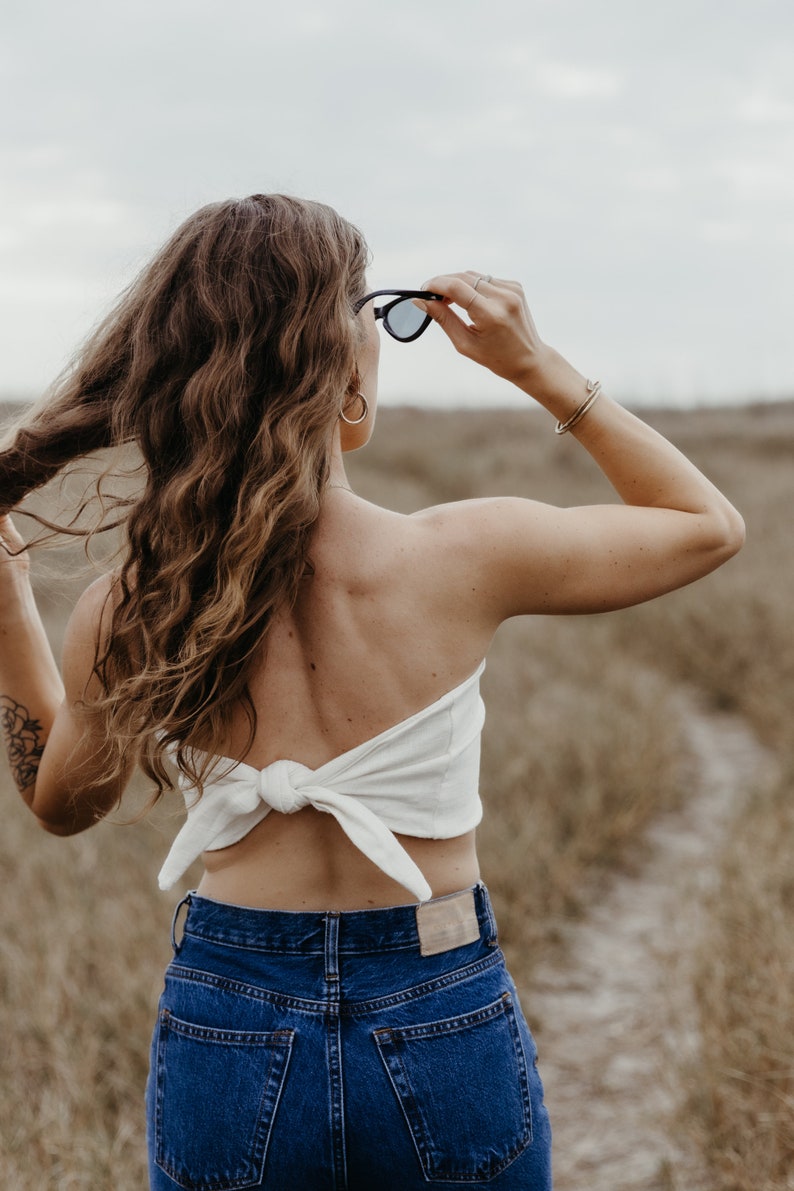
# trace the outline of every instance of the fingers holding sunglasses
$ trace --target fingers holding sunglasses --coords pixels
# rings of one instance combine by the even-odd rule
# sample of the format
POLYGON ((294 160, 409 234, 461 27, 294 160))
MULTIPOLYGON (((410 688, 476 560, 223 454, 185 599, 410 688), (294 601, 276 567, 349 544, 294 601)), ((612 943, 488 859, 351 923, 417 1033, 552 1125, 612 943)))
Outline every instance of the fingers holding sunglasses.
POLYGON ((491 274, 470 270, 463 275, 472 285, 477 292, 486 295, 494 289, 508 289, 514 292, 523 294, 523 288, 519 282, 507 279, 494 277, 491 274))
POLYGON ((446 298, 465 310, 471 304, 473 297, 481 288, 484 292, 486 286, 493 283, 493 278, 487 274, 482 274, 472 270, 468 270, 464 272, 442 275, 431 280, 422 288, 441 293, 446 298), (445 288, 435 285, 441 281, 447 283, 445 288))
POLYGON ((426 311, 445 331, 458 352, 488 368, 496 374, 515 382, 534 369, 547 350, 538 334, 520 284, 485 279, 486 275, 468 272, 438 276, 427 282, 426 288, 444 296, 444 303, 426 303, 426 311), (459 305, 471 322, 466 322, 451 308, 459 305))
POLYGON ((456 277, 445 276, 434 279, 433 284, 429 283, 422 288, 442 295, 443 301, 427 301, 420 299, 414 299, 414 304, 422 310, 433 321, 438 324, 451 340, 456 349, 463 354, 469 354, 466 350, 466 333, 469 329, 468 325, 452 308, 454 303, 466 310, 476 296, 471 286, 456 277))
MULTIPOLYGON (((441 275, 428 282, 424 288, 440 294, 444 299, 442 303, 419 303, 435 321, 443 325, 447 323, 451 305, 456 305, 466 312, 469 318, 474 319, 474 314, 469 312, 479 296, 485 298, 485 276, 469 271, 464 273, 441 275), (480 285, 475 289, 475 282, 479 280, 480 285), (482 287, 483 293, 479 292, 482 287)), ((455 320, 465 325, 457 314, 452 315, 455 320)))
MULTIPOLYGON (((523 296, 523 290, 519 283, 496 278, 491 275, 470 270, 459 273, 440 275, 444 278, 463 282, 463 287, 458 286, 444 293, 445 299, 459 306, 468 314, 477 297, 488 298, 499 297, 499 290, 510 290, 523 296)), ((437 278, 427 283, 428 288, 436 284, 437 278)))
POLYGON ((465 275, 466 279, 476 292, 485 295, 492 289, 498 287, 501 283, 490 274, 473 271, 467 271, 465 275))

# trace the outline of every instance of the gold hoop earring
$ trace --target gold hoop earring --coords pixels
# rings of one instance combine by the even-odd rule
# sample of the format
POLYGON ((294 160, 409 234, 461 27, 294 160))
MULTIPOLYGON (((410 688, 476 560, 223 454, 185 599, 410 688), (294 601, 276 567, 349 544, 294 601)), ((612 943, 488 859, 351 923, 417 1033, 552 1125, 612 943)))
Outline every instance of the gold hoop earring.
POLYGON ((338 416, 345 424, 353 426, 362 423, 368 417, 368 403, 364 394, 359 391, 354 395, 361 400, 362 406, 362 413, 358 418, 352 419, 346 416, 344 408, 341 409, 338 416))

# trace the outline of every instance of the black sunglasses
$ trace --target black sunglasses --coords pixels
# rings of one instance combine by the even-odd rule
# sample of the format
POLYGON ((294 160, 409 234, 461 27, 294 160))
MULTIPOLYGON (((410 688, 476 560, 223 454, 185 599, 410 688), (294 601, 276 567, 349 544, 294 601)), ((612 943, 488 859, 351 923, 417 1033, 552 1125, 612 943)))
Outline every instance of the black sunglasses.
POLYGON ((374 309, 375 319, 383 319, 385 329, 393 337, 401 342, 410 342, 418 338, 432 321, 430 316, 414 305, 411 299, 418 298, 425 300, 443 300, 443 296, 429 291, 401 290, 377 290, 355 302, 354 311, 357 315, 365 304, 375 298, 387 296, 393 299, 374 309))

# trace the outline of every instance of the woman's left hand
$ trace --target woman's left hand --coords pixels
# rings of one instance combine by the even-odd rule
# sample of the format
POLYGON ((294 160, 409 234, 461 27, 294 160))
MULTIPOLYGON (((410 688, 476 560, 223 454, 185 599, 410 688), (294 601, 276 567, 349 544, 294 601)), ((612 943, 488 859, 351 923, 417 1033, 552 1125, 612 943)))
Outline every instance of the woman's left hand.
MULTIPOLYGON (((24 540, 15 527, 10 515, 6 514, 0 516, 0 599, 7 599, 17 591, 23 592, 27 589, 29 581, 30 565, 29 555, 24 540)), ((0 608, 0 618, 4 609, 0 608)))

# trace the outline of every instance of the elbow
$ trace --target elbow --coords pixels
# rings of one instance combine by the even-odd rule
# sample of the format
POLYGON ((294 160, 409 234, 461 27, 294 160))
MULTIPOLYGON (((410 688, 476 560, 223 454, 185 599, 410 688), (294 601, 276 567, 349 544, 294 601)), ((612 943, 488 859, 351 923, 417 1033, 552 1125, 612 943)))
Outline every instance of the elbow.
POLYGON ((739 552, 745 542, 746 532, 744 520, 735 508, 726 502, 726 506, 715 511, 710 522, 708 533, 703 541, 704 557, 708 559, 709 564, 708 569, 713 570, 722 565, 739 552))
POLYGON ((49 834, 61 837, 68 837, 78 833, 84 828, 75 824, 74 821, 56 821, 48 820, 36 815, 36 820, 40 828, 49 834))
POLYGON ((722 532, 724 557, 725 561, 737 554, 745 543, 746 535, 746 528, 744 520, 740 514, 732 505, 728 505, 723 519, 724 523, 722 532))
POLYGON ((37 809, 35 804, 30 808, 39 827, 49 834, 60 837, 69 837, 81 833, 98 821, 101 816, 91 813, 80 813, 79 809, 66 807, 60 814, 48 815, 37 809))
POLYGON ((49 834, 61 837, 69 837, 82 833, 102 820, 110 807, 98 808, 93 805, 83 802, 82 804, 66 806, 61 811, 50 816, 36 809, 35 803, 31 808, 32 812, 40 828, 49 834))

